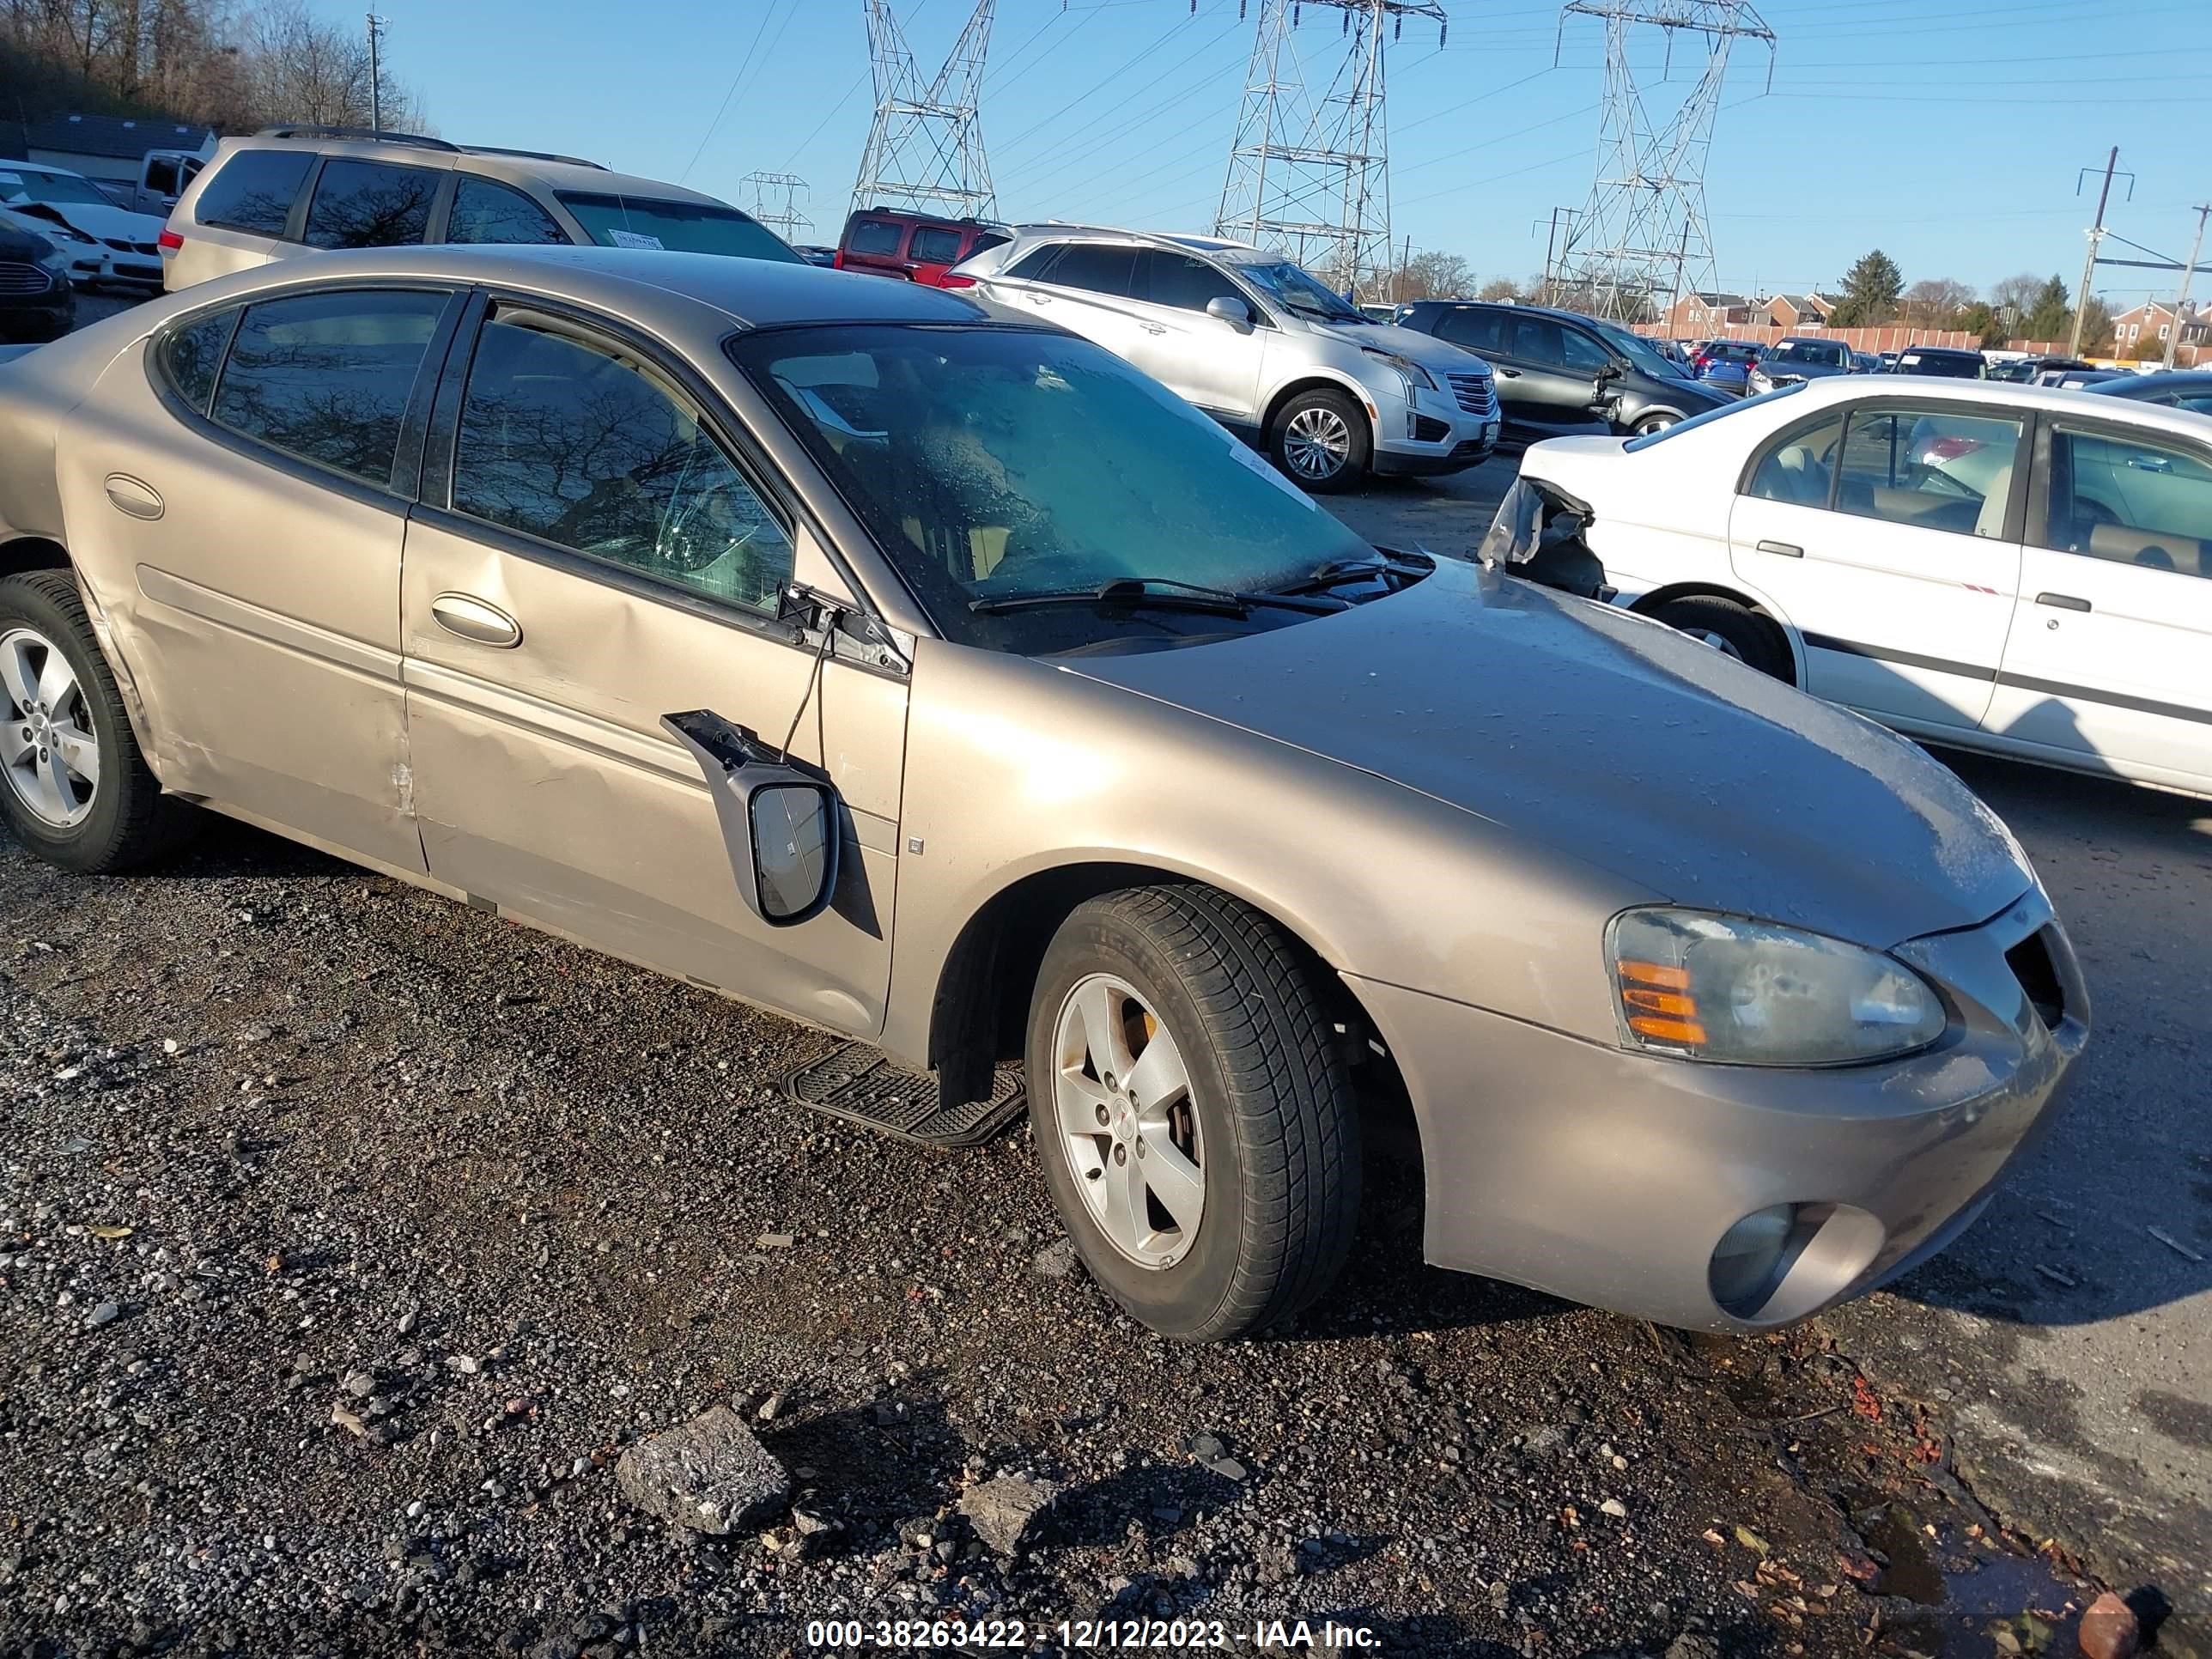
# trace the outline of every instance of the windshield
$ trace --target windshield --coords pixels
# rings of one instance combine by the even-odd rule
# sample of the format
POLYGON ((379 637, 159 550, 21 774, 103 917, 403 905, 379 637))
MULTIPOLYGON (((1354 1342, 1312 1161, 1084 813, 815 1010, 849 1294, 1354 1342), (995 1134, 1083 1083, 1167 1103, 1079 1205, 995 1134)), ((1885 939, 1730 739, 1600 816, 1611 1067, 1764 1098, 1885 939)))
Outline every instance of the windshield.
POLYGON ((708 253, 787 263, 805 263, 790 246, 745 214, 720 204, 609 194, 558 192, 558 197, 594 241, 603 246, 708 253))
POLYGON ((1645 373, 1667 378, 1688 378, 1676 362, 1643 337, 1613 325, 1601 324, 1597 330, 1607 343, 1627 358, 1637 368, 1645 373))
POLYGON ((1282 307, 1297 315, 1314 320, 1361 322, 1369 320, 1359 310, 1298 266, 1287 261, 1235 265, 1236 272, 1255 285, 1282 307))
POLYGON ((88 204, 105 207, 115 205, 82 177, 15 169, 0 162, 0 202, 14 207, 30 201, 58 204, 88 204))
POLYGON ((1845 362, 1845 348, 1838 343, 1824 341, 1784 341, 1766 355, 1765 362, 1775 363, 1843 367, 1845 362))
POLYGON ((1304 622, 1301 613, 1256 609, 1234 623, 1148 608, 1078 607, 979 614, 975 602, 1150 577, 1238 592, 1294 583, 1335 560, 1373 561, 1375 551, 1301 493, 1242 441, 1097 344, 1054 333, 1001 326, 830 325, 736 336, 728 349, 828 473, 945 635, 963 643, 1029 652, 1071 648, 1127 632, 1183 634, 1304 622))

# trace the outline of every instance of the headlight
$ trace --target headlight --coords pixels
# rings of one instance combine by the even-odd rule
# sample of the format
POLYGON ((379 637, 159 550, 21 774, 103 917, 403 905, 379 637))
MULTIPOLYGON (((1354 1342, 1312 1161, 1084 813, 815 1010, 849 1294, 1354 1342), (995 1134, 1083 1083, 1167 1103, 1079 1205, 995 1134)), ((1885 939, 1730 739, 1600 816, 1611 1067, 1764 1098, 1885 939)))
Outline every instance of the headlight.
POLYGON ((1375 347, 1362 347, 1365 354, 1388 365, 1396 371, 1407 383, 1409 396, 1413 388, 1437 389, 1436 381, 1422 366, 1399 354, 1375 347))
POLYGON ((1833 1066, 1896 1057, 1923 1048, 1942 1034, 1948 1018, 1933 989, 1902 963, 1883 954, 1823 936, 1765 922, 1698 911, 1656 907, 1630 910, 1615 918, 1607 935, 1625 1041, 1629 1046, 1656 1053, 1725 1063, 1778 1066, 1833 1066))

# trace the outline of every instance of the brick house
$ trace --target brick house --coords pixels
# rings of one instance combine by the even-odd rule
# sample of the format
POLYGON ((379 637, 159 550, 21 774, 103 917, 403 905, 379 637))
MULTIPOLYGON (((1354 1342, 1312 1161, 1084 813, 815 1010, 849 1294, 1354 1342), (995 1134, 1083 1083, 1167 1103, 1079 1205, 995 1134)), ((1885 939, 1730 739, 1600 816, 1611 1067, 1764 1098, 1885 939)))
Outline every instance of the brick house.
POLYGON ((1837 304, 1832 297, 1814 294, 1786 295, 1778 293, 1760 302, 1754 319, 1767 325, 1790 331, 1826 326, 1837 304))
POLYGON ((1704 338, 1717 335, 1730 325, 1746 325, 1753 321, 1752 302, 1743 295, 1723 292, 1699 292, 1685 295, 1668 309, 1661 325, 1668 337, 1683 338, 1704 338))
POLYGON ((2178 346, 2200 346, 2212 340, 2212 313, 2193 304, 2178 316, 2172 304, 2151 300, 2118 314, 2113 319, 2113 337, 2117 354, 2124 357, 2147 350, 2156 356, 2162 353, 2164 344, 2179 325, 2178 346))

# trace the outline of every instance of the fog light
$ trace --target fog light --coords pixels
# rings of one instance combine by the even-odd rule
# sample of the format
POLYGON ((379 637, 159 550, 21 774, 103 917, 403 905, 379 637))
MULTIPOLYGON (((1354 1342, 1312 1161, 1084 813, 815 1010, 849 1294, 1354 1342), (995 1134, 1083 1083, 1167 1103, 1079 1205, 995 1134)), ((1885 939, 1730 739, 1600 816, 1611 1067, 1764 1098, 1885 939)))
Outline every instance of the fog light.
POLYGON ((1721 1237, 1709 1264, 1709 1285, 1714 1301, 1724 1310, 1738 1319, 1754 1320, 1784 1276, 1797 1245, 1802 1243, 1798 1204, 1781 1204, 1754 1212, 1741 1218, 1721 1237))

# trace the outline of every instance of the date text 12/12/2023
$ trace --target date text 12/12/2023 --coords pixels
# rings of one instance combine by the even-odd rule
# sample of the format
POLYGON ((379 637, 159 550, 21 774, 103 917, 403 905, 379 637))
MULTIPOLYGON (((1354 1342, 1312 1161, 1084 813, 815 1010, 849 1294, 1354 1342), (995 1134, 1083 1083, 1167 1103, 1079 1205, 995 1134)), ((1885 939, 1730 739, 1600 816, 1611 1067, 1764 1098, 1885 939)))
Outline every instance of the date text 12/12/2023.
POLYGON ((1368 1626, 1326 1620, 1284 1619, 1260 1620, 1248 1631, 1216 1620, 1090 1620, 1033 1623, 1024 1620, 809 1620, 805 1633, 808 1647, 852 1650, 1024 1650, 1052 1644, 1062 1651, 1130 1650, 1230 1650, 1249 1646, 1264 1650, 1352 1650, 1379 1649, 1381 1638, 1368 1626))

